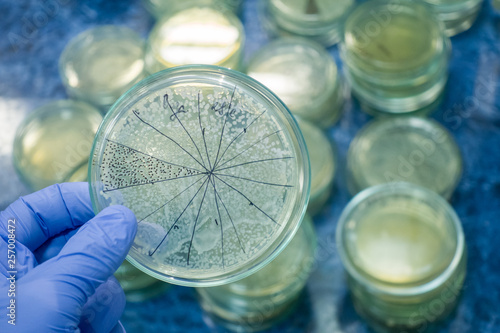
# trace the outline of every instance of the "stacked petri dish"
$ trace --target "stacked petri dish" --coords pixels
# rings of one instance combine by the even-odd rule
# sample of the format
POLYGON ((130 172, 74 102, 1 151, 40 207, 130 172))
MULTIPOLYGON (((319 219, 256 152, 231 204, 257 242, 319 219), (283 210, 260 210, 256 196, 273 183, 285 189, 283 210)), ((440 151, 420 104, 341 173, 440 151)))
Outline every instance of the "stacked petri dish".
POLYGON ((85 101, 97 107, 104 112, 126 91, 145 76, 144 67, 144 41, 131 29, 125 27, 108 25, 95 27, 85 31, 78 35, 67 44, 59 60, 59 72, 68 94, 73 98, 85 101))
POLYGON ((322 127, 328 127, 335 123, 341 114, 344 98, 344 85, 338 72, 336 64, 326 50, 317 43, 300 38, 283 38, 270 43, 257 52, 249 62, 246 73, 268 87, 282 99, 293 114, 322 127))
POLYGON ((345 74, 351 86, 353 95, 357 97, 364 110, 375 115, 427 114, 437 106, 447 81, 448 73, 448 65, 451 48, 450 39, 446 36, 442 25, 428 5, 417 1, 402 0, 395 3, 389 0, 371 0, 357 7, 347 19, 340 51, 345 67, 345 74))
POLYGON ((239 19, 229 11, 221 11, 211 4, 197 3, 193 4, 189 2, 164 15, 155 25, 148 38, 146 50, 146 69, 150 74, 155 73, 164 69, 182 65, 198 64, 216 65, 236 69, 240 67, 241 56, 245 38, 244 29, 239 19))
POLYGON ((354 197, 344 210, 338 222, 336 238, 340 256, 347 272, 349 285, 353 302, 358 313, 378 332, 427 331, 453 310, 459 298, 466 272, 466 246, 461 223, 453 209, 444 199, 434 192, 410 183, 401 182, 380 185, 368 188, 354 197))
POLYGON ((284 319, 293 311, 313 267, 316 245, 316 236, 311 218, 306 215, 299 230, 290 243, 276 258, 261 270, 241 280, 217 287, 197 288, 200 303, 210 320, 233 331, 241 331, 250 332, 264 330, 284 319))
POLYGON ((127 259, 134 266, 161 280, 180 285, 203 287, 226 284, 247 277, 272 261, 287 245, 298 230, 306 209, 309 196, 310 180, 309 164, 306 146, 296 122, 283 103, 261 84, 242 73, 215 66, 194 65, 173 68, 155 74, 142 81, 119 99, 105 117, 93 145, 89 184, 92 202, 95 213, 112 204, 123 204, 135 212, 138 222, 138 231, 127 259))
POLYGON ((437 14, 439 19, 442 21, 445 27, 445 31, 448 36, 453 36, 464 31, 465 31, 471 27, 475 21, 482 6, 483 0, 423 0, 430 5, 437 14))
POLYGON ((331 46, 338 42, 341 38, 342 29, 346 17, 355 5, 355 0, 337 0, 333 1, 325 0, 260 0, 259 4, 261 20, 264 26, 272 35, 291 36, 298 36, 317 41, 325 46, 331 46))
MULTIPOLYGON (((240 0, 195 0, 179 1, 143 0, 146 6, 158 20, 146 44, 130 29, 109 25, 84 32, 69 43, 60 60, 60 73, 69 95, 106 110, 115 103, 98 131, 102 118, 95 108, 83 102, 60 101, 37 110, 19 128, 14 147, 15 167, 26 183, 35 190, 58 181, 88 181, 95 213, 113 204, 122 204, 132 209, 138 218, 138 233, 126 262, 115 273, 126 292, 128 301, 141 301, 165 289, 164 281, 197 288, 202 307, 213 321, 235 331, 254 331, 268 328, 292 311, 314 265, 316 238, 311 218, 304 212, 317 213, 330 194, 336 169, 335 149, 319 127, 329 127, 338 120, 344 99, 342 82, 333 59, 324 48, 342 40, 340 50, 350 85, 365 110, 375 115, 427 114, 438 104, 447 80, 451 36, 469 28, 477 16, 482 0, 450 1, 371 0, 354 9, 354 0, 260 0, 263 23, 275 34, 307 37, 278 39, 259 51, 246 69, 251 78, 229 69, 239 69, 245 37, 241 21, 234 15, 242 5, 240 0), (89 141, 96 134, 89 171, 89 141), (136 85, 147 73, 154 74, 136 85)), ((337 245, 347 272, 355 308, 378 331, 423 330, 428 324, 444 317, 456 304, 465 277, 466 247, 459 219, 444 198, 450 198, 463 172, 460 152, 451 135, 435 121, 412 117, 394 117, 375 121, 360 132, 350 146, 347 159, 350 191, 357 195, 344 210, 337 227, 337 245), (422 315, 422 308, 432 317, 422 315)))
POLYGON ((126 299, 129 302, 141 302, 158 296, 167 291, 171 285, 155 278, 141 271, 132 265, 128 261, 124 261, 117 270, 114 275, 120 284, 125 293, 126 299))
POLYGON ((377 120, 369 124, 360 131, 353 140, 349 148, 347 156, 347 165, 349 189, 352 194, 356 194, 366 188, 380 184, 397 181, 410 182, 431 189, 449 200, 461 177, 462 171, 462 159, 460 151, 451 134, 442 126, 434 120, 414 117, 397 117, 377 120))

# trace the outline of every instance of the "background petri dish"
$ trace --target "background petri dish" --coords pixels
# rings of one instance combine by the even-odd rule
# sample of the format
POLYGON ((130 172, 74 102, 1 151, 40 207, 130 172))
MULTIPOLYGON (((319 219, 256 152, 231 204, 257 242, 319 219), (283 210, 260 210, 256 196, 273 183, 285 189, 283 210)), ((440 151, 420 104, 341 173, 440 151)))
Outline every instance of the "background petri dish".
POLYGON ((247 68, 247 74, 254 78, 268 87, 281 98, 293 114, 297 115, 322 127, 328 127, 337 121, 342 111, 343 97, 343 85, 335 63, 332 58, 321 45, 302 38, 283 38, 272 42, 260 50, 254 55, 247 68))
POLYGON ((317 243, 316 235, 311 217, 306 214, 300 228, 288 246, 269 265, 246 278, 232 283, 216 287, 206 288, 197 288, 201 307, 206 311, 214 322, 222 325, 231 331, 240 332, 252 332, 266 329, 290 315, 307 281, 315 262, 314 259, 317 243))
POLYGON ((425 2, 402 0, 395 4, 387 0, 373 0, 364 3, 356 8, 349 16, 346 21, 340 52, 345 68, 346 79, 350 85, 354 96, 356 96, 365 111, 376 116, 402 114, 425 115, 434 110, 439 103, 448 78, 448 65, 451 48, 451 43, 435 14, 425 2))
POLYGON ((34 191, 39 190, 53 184, 65 181, 84 181, 86 176, 82 178, 82 169, 84 165, 83 174, 86 170, 93 140, 102 119, 100 112, 89 104, 80 101, 66 100, 58 100, 47 104, 37 109, 25 118, 17 129, 13 147, 13 160, 16 170, 25 184, 34 191))
POLYGON ((308 206, 308 210, 309 214, 314 215, 319 212, 326 202, 330 195, 337 166, 335 146, 321 130, 321 129, 310 123, 301 119, 297 119, 308 149, 311 169, 311 181, 310 198, 308 206))
POLYGON ((165 16, 155 25, 148 38, 146 49, 146 70, 151 74, 167 68, 183 65, 197 64, 216 65, 234 69, 239 67, 244 43, 244 30, 241 22, 235 15, 227 11, 221 11, 210 5, 199 4, 176 11, 165 16))
POLYGON ((414 117, 402 117, 383 119, 373 122, 360 131, 351 144, 348 152, 347 167, 349 174, 350 192, 354 194, 368 187, 394 181, 405 181, 425 187, 434 191, 446 198, 451 196, 462 174, 462 159, 460 151, 451 134, 438 123, 432 120, 414 117))
POLYGON ((333 45, 339 41, 344 22, 347 15, 355 5, 355 0, 337 0, 333 1, 327 0, 261 0, 260 2, 263 24, 272 33, 286 36, 289 35, 295 35, 315 40, 327 47, 333 45))
POLYGON ((59 60, 59 72, 67 91, 70 96, 86 101, 106 111, 119 97, 136 83, 145 77, 144 68, 145 44, 141 37, 134 31, 126 27, 120 26, 106 25, 89 29, 81 33, 71 40, 65 48, 59 60))
POLYGON ((138 233, 127 258, 133 265, 159 279, 176 284, 194 286, 212 286, 231 282, 250 275, 273 259, 289 242, 298 228, 307 206, 310 183, 309 162, 304 140, 294 119, 281 101, 266 88, 246 75, 216 66, 195 65, 174 68, 155 74, 139 83, 117 101, 105 118, 98 132, 93 148, 89 174, 91 198, 96 213, 109 205, 122 204, 133 210, 138 219, 138 233))
MULTIPOLYGON (((469 29, 475 21, 482 6, 483 0, 424 0, 431 6, 432 6, 438 17, 443 22, 445 29, 447 36, 453 36, 469 29)), ((493 5, 496 1, 492 1, 493 5)))

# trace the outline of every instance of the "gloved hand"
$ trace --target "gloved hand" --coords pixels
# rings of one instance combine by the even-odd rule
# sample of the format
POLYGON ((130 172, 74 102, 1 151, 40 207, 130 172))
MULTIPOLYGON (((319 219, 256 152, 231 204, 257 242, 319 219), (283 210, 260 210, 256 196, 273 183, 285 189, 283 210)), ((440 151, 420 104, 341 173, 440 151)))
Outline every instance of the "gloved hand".
POLYGON ((91 207, 87 183, 66 183, 52 186, 19 199, 0 214, 0 332, 44 333, 49 332, 124 332, 119 320, 125 305, 125 296, 117 281, 112 275, 123 261, 134 239, 137 228, 136 218, 130 210, 122 206, 112 206, 105 209, 95 217, 91 207), (7 315, 13 312, 9 308, 12 299, 15 299, 15 326, 8 323, 13 317, 7 315), (15 277, 15 297, 9 297, 10 291, 14 285, 8 280, 11 275, 15 277), (15 251, 15 263, 8 261, 9 249, 15 251), (15 235, 15 248, 9 245, 15 235))

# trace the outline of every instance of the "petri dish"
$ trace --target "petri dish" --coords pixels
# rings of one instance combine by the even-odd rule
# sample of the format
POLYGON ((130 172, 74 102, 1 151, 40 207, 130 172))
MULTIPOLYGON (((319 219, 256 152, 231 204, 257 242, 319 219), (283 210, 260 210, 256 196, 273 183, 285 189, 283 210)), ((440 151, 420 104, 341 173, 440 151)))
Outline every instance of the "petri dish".
POLYGON ((145 52, 143 39, 134 31, 126 27, 120 26, 106 25, 108 26, 100 26, 86 30, 71 40, 65 48, 59 60, 59 72, 68 93, 71 97, 83 100, 105 111, 126 91, 145 76, 144 67, 144 58, 145 52))
POLYGON ((423 0, 430 5, 437 14, 438 18, 443 22, 447 36, 453 36, 469 29, 475 21, 482 6, 483 0, 423 0))
POLYGON ((450 198, 461 177, 462 171, 462 159, 460 151, 451 134, 442 126, 434 120, 414 117, 401 117, 377 120, 369 124, 358 133, 350 145, 347 156, 347 169, 349 173, 349 187, 352 195, 371 186, 396 181, 403 181, 413 183, 431 189, 446 198, 450 198))
POLYGON ((89 174, 89 185, 94 210, 98 212, 109 205, 120 204, 127 206, 135 213, 138 221, 138 232, 127 258, 134 266, 158 279, 175 284, 190 286, 213 286, 231 282, 248 276, 268 263, 278 255, 293 237, 305 212, 309 196, 310 179, 309 162, 305 144, 298 126, 284 104, 264 86, 244 74, 217 66, 193 65, 173 68, 155 74, 140 82, 116 102, 104 119, 93 145, 89 174))
POLYGON ((239 19, 229 11, 221 11, 212 5, 196 4, 171 13, 156 23, 148 38, 146 49, 146 70, 151 74, 164 69, 182 65, 199 64, 215 65, 235 69, 239 68, 245 37, 243 27, 239 19))
POLYGON ((201 306, 213 321, 233 331, 239 331, 250 332, 264 330, 291 314, 309 277, 315 262, 316 236, 311 217, 306 214, 299 230, 290 243, 271 263, 257 272, 241 280, 221 286, 196 289, 199 296, 201 306), (273 304, 272 308, 268 304, 273 304))
POLYGON ((436 322, 450 313, 456 304, 464 281, 466 269, 466 244, 460 220, 453 209, 441 196, 427 189, 410 183, 400 182, 373 186, 363 191, 353 198, 342 213, 337 226, 337 244, 341 259, 347 272, 349 285, 356 310, 378 331, 388 332, 415 331, 424 331, 432 322, 436 322))
POLYGON ((428 113, 436 107, 446 84, 448 75, 448 66, 451 44, 441 24, 429 6, 421 2, 403 0, 395 4, 388 0, 371 0, 357 7, 347 18, 340 50, 341 56, 346 66, 346 78, 364 110, 375 115, 392 115, 416 113, 428 113))
POLYGON ((259 4, 263 25, 273 34, 284 36, 298 36, 314 40, 327 47, 333 45, 339 41, 345 20, 348 14, 353 8, 355 4, 355 0, 260 0, 259 4))
POLYGON ((311 182, 310 197, 308 207, 308 213, 313 215, 319 212, 329 198, 333 184, 336 168, 336 150, 332 142, 326 136, 320 128, 299 118, 297 120, 308 148, 311 170, 311 182))
POLYGON ((47 104, 35 110, 24 119, 17 129, 13 146, 13 160, 15 168, 22 181, 32 190, 36 191, 59 182, 68 181, 85 181, 86 173, 93 140, 102 119, 101 113, 94 107, 81 101, 65 100, 58 100, 47 104))
POLYGON ((283 38, 270 43, 259 51, 254 56, 247 67, 248 74, 268 87, 282 99, 293 114, 297 115, 322 127, 328 127, 337 121, 341 113, 344 89, 334 60, 322 46, 314 42, 299 38, 283 38))

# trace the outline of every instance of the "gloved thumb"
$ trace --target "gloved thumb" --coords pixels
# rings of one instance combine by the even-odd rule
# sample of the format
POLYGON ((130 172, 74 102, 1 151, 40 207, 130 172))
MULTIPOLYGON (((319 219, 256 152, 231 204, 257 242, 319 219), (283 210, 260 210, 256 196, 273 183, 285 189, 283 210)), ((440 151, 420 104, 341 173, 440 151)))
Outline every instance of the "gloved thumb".
POLYGON ((46 262, 45 267, 47 273, 52 279, 64 282, 67 287, 74 290, 66 290, 78 300, 79 305, 83 306, 89 297, 94 294, 96 288, 107 280, 118 268, 125 258, 133 242, 137 229, 137 222, 134 214, 128 208, 116 205, 106 208, 91 220, 83 225, 75 235, 71 237, 57 256, 46 262))

